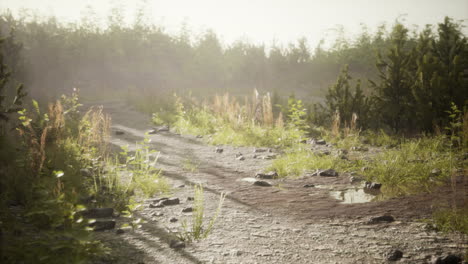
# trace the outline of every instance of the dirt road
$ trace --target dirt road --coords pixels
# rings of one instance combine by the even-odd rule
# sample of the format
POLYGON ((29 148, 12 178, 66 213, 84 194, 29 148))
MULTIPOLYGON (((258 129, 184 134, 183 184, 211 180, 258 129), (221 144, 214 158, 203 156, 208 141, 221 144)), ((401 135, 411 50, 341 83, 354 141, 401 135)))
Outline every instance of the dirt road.
MULTIPOLYGON (((160 151, 159 165, 174 188, 171 196, 179 198, 180 204, 151 209, 150 204, 154 204, 154 199, 147 200, 139 214, 146 222, 141 229, 118 235, 111 231, 98 234, 114 250, 112 263, 387 263, 390 255, 397 249, 404 253, 397 263, 429 263, 432 257, 450 253, 463 254, 468 248, 462 236, 441 234, 430 230, 419 219, 429 216, 434 205, 446 203, 448 188, 437 193, 420 195, 377 202, 345 204, 330 195, 330 191, 340 191, 356 188, 357 184, 351 185, 349 174, 336 177, 311 177, 293 180, 267 180, 272 186, 258 186, 241 179, 251 177, 271 164, 272 160, 263 158, 276 152, 254 152, 254 148, 221 146, 223 153, 215 152, 216 147, 205 144, 203 139, 192 136, 178 135, 171 132, 161 132, 150 136, 152 148, 160 151), (181 222, 185 219, 190 220, 191 213, 183 213, 182 209, 192 206, 193 185, 200 183, 204 185, 207 216, 211 216, 215 209, 221 192, 228 194, 213 233, 207 239, 190 244, 182 249, 172 249, 169 245, 175 236, 171 233, 181 229, 181 222), (369 223, 370 218, 391 214, 395 220, 369 223), (239 152, 245 159, 237 159, 239 152)), ((148 118, 120 102, 107 102, 104 110, 112 116, 113 130, 123 131, 122 136, 113 134, 112 143, 116 145, 130 145, 130 150, 136 141, 141 141, 151 126, 148 118)))

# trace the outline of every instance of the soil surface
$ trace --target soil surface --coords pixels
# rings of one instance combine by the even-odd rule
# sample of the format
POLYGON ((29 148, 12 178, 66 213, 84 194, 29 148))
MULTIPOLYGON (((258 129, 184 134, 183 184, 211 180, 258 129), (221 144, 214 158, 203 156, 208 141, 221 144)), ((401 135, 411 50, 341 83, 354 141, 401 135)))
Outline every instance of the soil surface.
MULTIPOLYGON (((140 229, 125 231, 122 235, 112 231, 100 232, 96 234, 113 250, 112 257, 101 261, 105 263, 388 263, 388 255, 399 249, 404 254, 396 263, 430 263, 433 257, 448 254, 464 255, 468 248, 465 237, 455 234, 442 234, 430 229, 421 219, 428 218, 435 207, 447 206, 454 197, 450 187, 442 187, 435 192, 374 202, 347 204, 331 196, 330 191, 359 189, 360 182, 351 183, 351 175, 341 174, 337 177, 310 176, 298 179, 276 180, 266 179, 272 186, 257 186, 244 178, 252 178, 271 164, 276 151, 255 152, 254 147, 211 146, 205 143, 204 139, 190 135, 179 135, 172 132, 159 132, 150 136, 152 148, 160 152, 158 165, 173 187, 171 197, 179 198, 180 204, 153 209, 157 197, 145 201, 142 210, 136 212, 145 222, 140 229), (192 207, 193 185, 200 183, 204 185, 207 222, 214 213, 221 193, 227 194, 221 213, 211 234, 206 239, 187 244, 185 248, 174 249, 169 246, 175 238, 175 232, 182 230, 181 223, 185 220, 190 222, 192 213, 183 213, 182 209, 192 207), (371 218, 390 214, 396 221, 370 223, 371 218), (236 158, 240 152, 245 160, 236 158), (222 154, 216 151, 217 147, 223 149, 222 154)), ((113 130, 111 142, 118 146, 127 145, 131 148, 152 128, 149 117, 137 112, 123 102, 104 102, 104 111, 112 116, 113 130), (124 132, 116 135, 115 131, 124 132)), ((467 187, 466 182, 458 184, 458 201, 466 201, 467 187)), ((125 218, 116 218, 119 225, 125 222, 125 218)), ((320 150, 333 148, 325 146, 315 146, 320 150)))

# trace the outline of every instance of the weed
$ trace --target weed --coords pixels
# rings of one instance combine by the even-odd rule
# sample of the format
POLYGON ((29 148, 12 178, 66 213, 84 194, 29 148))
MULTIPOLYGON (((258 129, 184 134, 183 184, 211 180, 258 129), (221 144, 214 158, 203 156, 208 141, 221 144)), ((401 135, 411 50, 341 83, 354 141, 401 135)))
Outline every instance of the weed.
POLYGON ((195 192, 194 199, 193 212, 191 224, 190 228, 187 221, 183 221, 182 225, 183 231, 179 233, 178 237, 181 240, 190 242, 194 240, 198 240, 206 238, 210 234, 213 229, 216 222, 221 212, 222 207, 225 197, 224 193, 221 194, 219 201, 218 206, 214 214, 208 223, 205 222, 204 217, 205 210, 204 197, 204 193, 202 185, 194 186, 195 192))
POLYGON ((137 142, 133 154, 129 154, 128 148, 124 147, 120 155, 125 160, 125 164, 122 166, 128 173, 129 182, 131 183, 129 189, 137 191, 144 197, 150 197, 158 193, 166 193, 169 189, 169 185, 165 179, 161 175, 161 170, 155 167, 158 159, 158 152, 150 149, 149 144, 151 141, 147 135, 142 142, 137 142))

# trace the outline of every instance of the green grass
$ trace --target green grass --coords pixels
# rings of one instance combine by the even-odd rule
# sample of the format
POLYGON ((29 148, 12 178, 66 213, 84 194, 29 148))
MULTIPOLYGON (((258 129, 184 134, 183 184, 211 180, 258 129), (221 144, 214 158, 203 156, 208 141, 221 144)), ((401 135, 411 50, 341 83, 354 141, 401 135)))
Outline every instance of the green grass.
POLYGON ((123 151, 119 154, 125 159, 125 163, 117 167, 122 168, 128 175, 130 179, 128 188, 133 192, 136 191, 141 197, 146 198, 153 196, 156 194, 168 193, 170 189, 168 182, 161 174, 161 170, 156 167, 158 156, 158 152, 154 150, 150 149, 149 142, 150 144, 150 140, 147 136, 142 142, 137 142, 133 154, 130 154, 127 148, 123 147, 123 151))
POLYGON ((382 190, 388 194, 397 195, 403 195, 427 191, 431 191, 434 186, 446 183, 452 174, 451 167, 453 157, 450 154, 444 138, 440 137, 433 138, 424 138, 408 141, 393 149, 387 150, 380 154, 374 157, 365 165, 370 169, 363 172, 368 180, 379 182, 383 184, 382 190), (433 174, 433 170, 440 170, 433 174))
POLYGON ((272 165, 268 170, 277 172, 280 177, 292 177, 292 178, 301 176, 305 171, 314 171, 318 169, 333 169, 341 173, 356 170, 360 165, 360 161, 350 161, 344 160, 337 156, 333 155, 323 155, 314 153, 310 150, 298 147, 291 149, 279 158, 275 160, 272 165))
POLYGON ((248 146, 265 147, 290 147, 302 137, 303 133, 295 128, 275 127, 262 126, 246 123, 232 124, 212 114, 208 111, 201 109, 197 109, 184 114, 173 125, 178 133, 186 134, 210 136, 208 143, 218 145, 248 146))
POLYGON ((218 218, 221 212, 222 206, 225 198, 225 194, 221 194, 218 204, 218 206, 214 214, 208 222, 205 221, 205 212, 204 191, 202 185, 197 185, 193 187, 195 191, 194 198, 193 211, 191 224, 190 227, 186 220, 182 222, 182 226, 183 230, 178 234, 178 238, 183 241, 187 241, 190 242, 194 240, 198 240, 206 238, 211 233, 218 218))
POLYGON ((465 208, 453 209, 449 209, 439 210, 433 213, 432 220, 433 225, 436 229, 441 231, 450 233, 451 232, 459 232, 463 234, 468 235, 468 209, 466 206, 465 208))

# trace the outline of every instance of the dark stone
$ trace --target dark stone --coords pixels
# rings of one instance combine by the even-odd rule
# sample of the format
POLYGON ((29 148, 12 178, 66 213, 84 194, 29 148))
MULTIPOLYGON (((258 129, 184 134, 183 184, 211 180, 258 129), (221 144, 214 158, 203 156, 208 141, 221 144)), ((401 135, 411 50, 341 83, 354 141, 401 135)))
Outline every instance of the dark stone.
POLYGON ((115 135, 121 135, 126 134, 122 131, 115 131, 115 135))
POLYGON ((393 250, 389 252, 386 255, 387 260, 390 261, 397 261, 403 257, 403 252, 399 250, 393 250))
POLYGON ((370 182, 366 181, 365 184, 364 188, 369 189, 376 190, 380 190, 380 189, 382 185, 383 184, 372 182, 370 182))
POLYGON ((187 197, 187 201, 194 201, 194 197, 187 197))
POLYGON ((217 153, 223 153, 224 150, 221 148, 216 148, 215 151, 217 153))
POLYGON ((83 216, 89 218, 104 218, 111 217, 113 216, 114 210, 113 208, 93 208, 95 209, 90 209, 82 211, 81 214, 83 216))
POLYGON ((99 231, 110 230, 115 228, 116 222, 113 220, 99 220, 92 223, 88 226, 93 227, 94 232, 95 231, 99 231))
POLYGON ((170 248, 177 249, 181 249, 186 247, 185 243, 183 241, 177 240, 173 240, 171 241, 170 242, 170 248))
POLYGON ((188 207, 183 209, 182 210, 183 213, 193 212, 193 208, 192 207, 188 207))
POLYGON ((267 173, 257 173, 255 177, 257 178, 264 179, 273 179, 278 177, 278 174, 275 172, 269 172, 267 173))
POLYGON ((256 186, 266 187, 270 187, 272 186, 269 182, 263 181, 256 181, 252 184, 256 186))
POLYGON ((124 229, 117 229, 116 232, 116 234, 121 235, 119 234, 124 234, 125 233, 124 229))
POLYGON ((168 198, 170 199, 160 201, 159 203, 165 206, 175 205, 180 204, 180 202, 179 198, 168 198))
POLYGON ((302 187, 307 188, 311 188, 316 186, 313 184, 306 184, 302 187))
POLYGON ((462 263, 462 259, 458 256, 450 254, 451 255, 439 256, 435 256, 432 258, 430 263, 433 264, 458 264, 462 263))
POLYGON ((318 139, 320 140, 316 140, 315 143, 317 145, 326 145, 326 141, 322 139, 318 139))
POLYGON ((326 169, 328 170, 323 170, 318 172, 318 176, 329 177, 337 177, 338 175, 338 174, 335 170, 331 169, 326 169))
POLYGON ((171 217, 169 221, 172 223, 176 222, 179 220, 177 218, 173 217, 172 218, 171 217))
POLYGON ((183 185, 179 185, 178 188, 184 188, 186 186, 182 184, 183 185))
POLYGON ((384 216, 372 217, 368 222, 368 224, 376 224, 385 222, 387 223, 394 222, 395 220, 395 218, 393 216, 389 215, 382 215, 384 216))
POLYGON ((153 199, 152 201, 153 203, 157 203, 161 201, 167 200, 170 198, 164 197, 163 198, 153 199))

